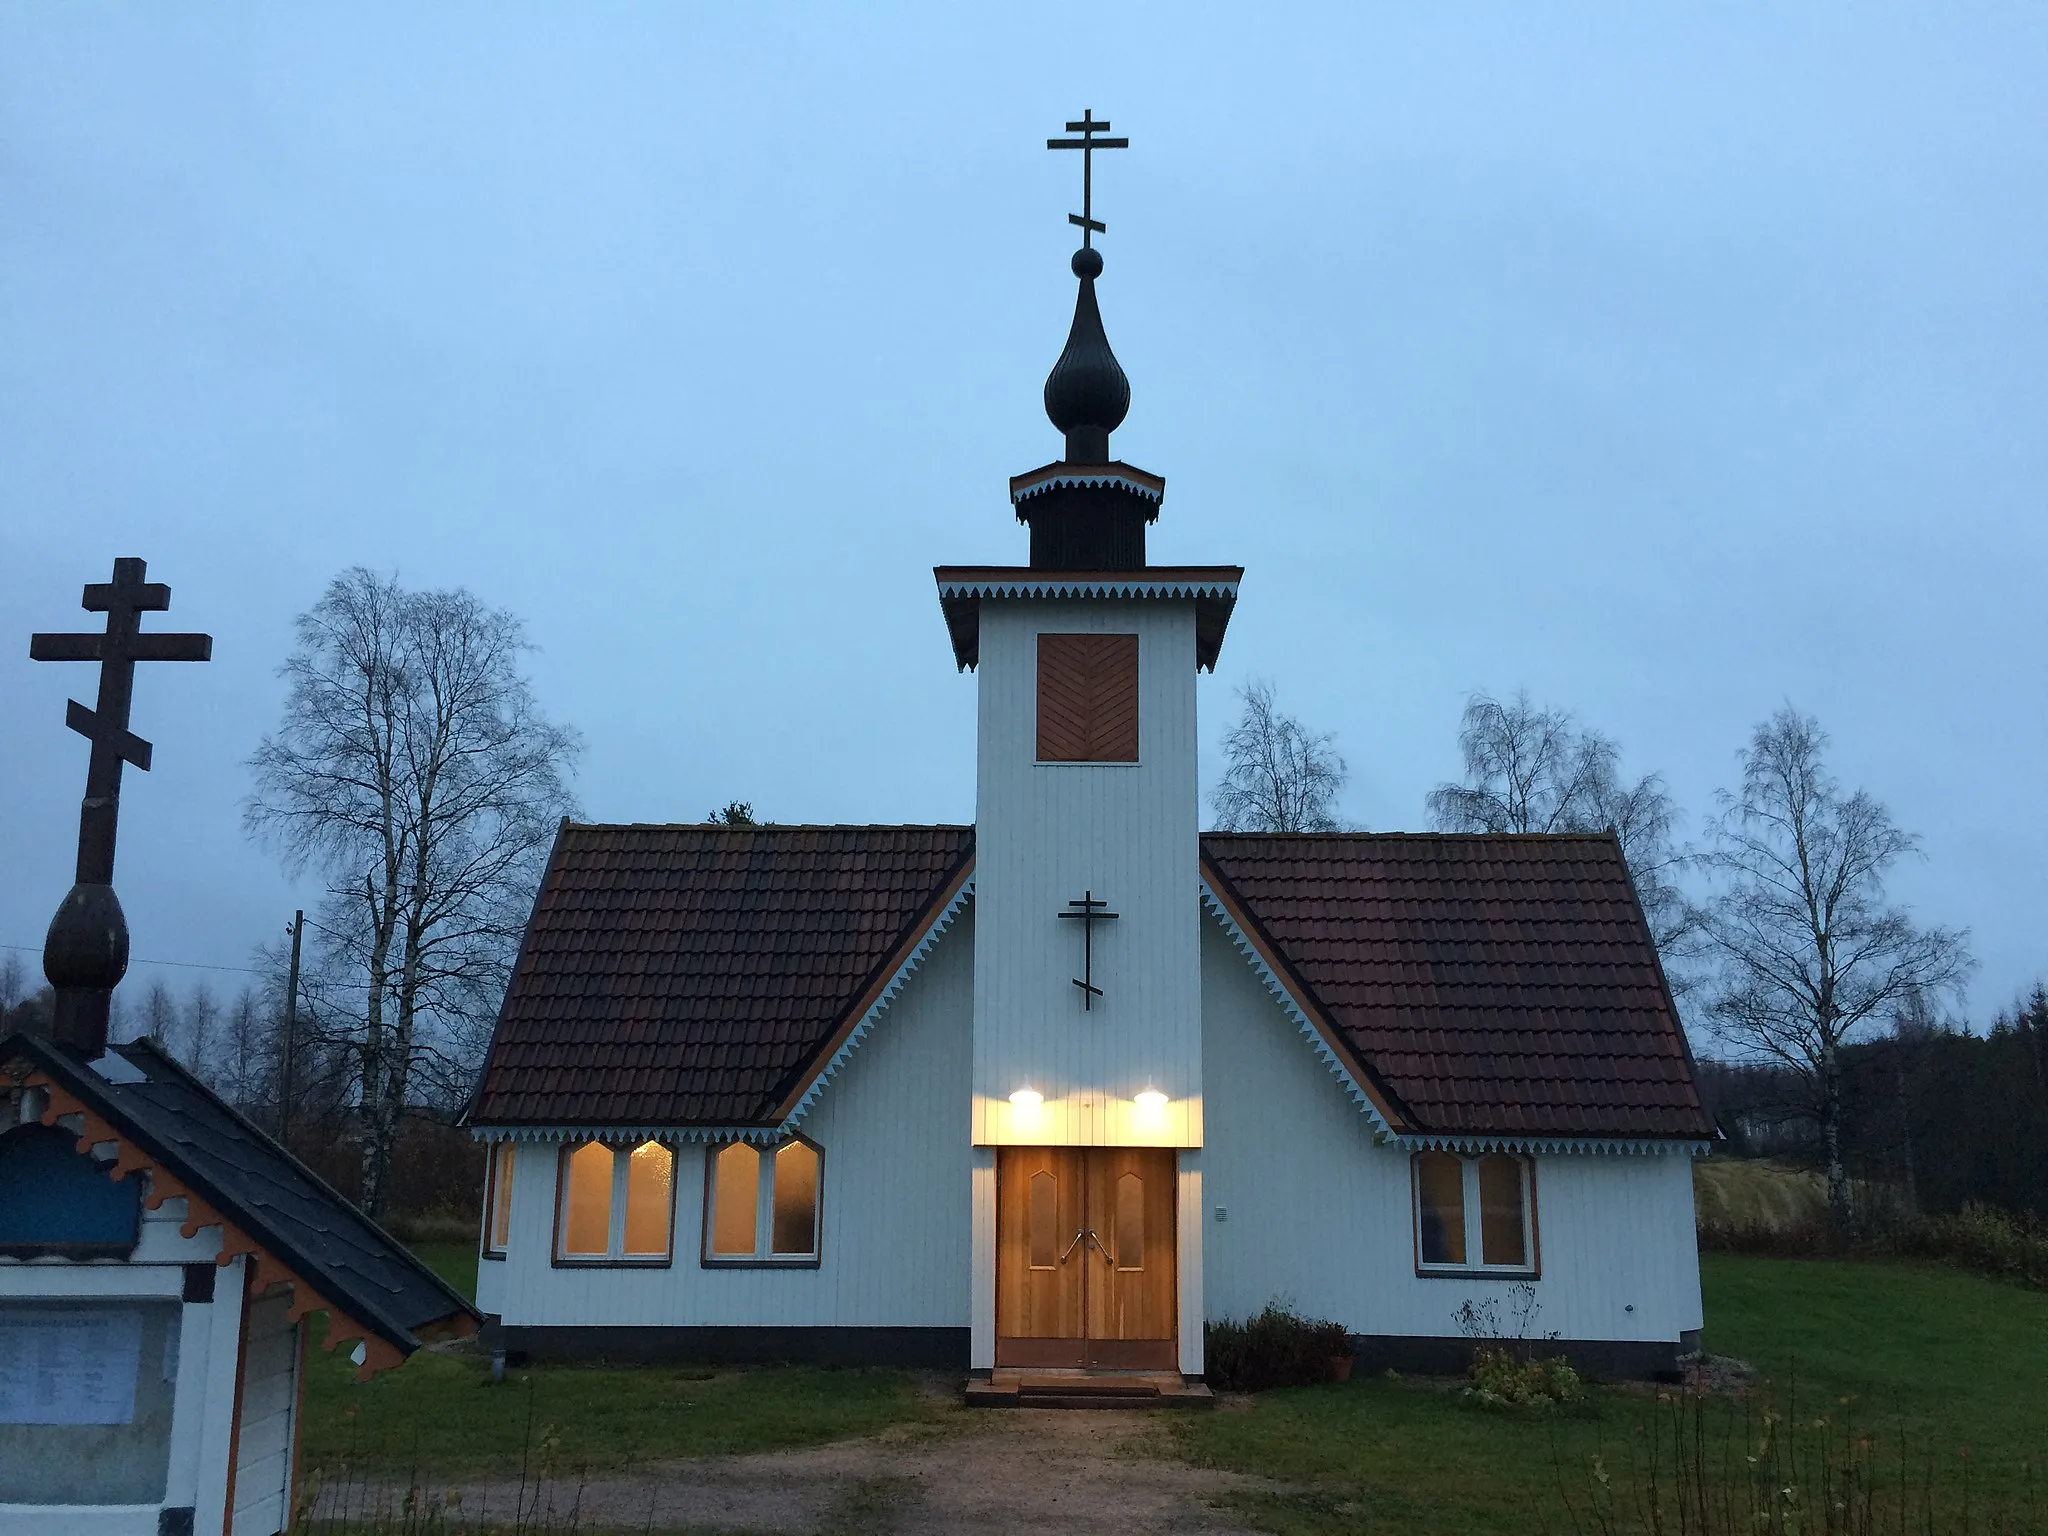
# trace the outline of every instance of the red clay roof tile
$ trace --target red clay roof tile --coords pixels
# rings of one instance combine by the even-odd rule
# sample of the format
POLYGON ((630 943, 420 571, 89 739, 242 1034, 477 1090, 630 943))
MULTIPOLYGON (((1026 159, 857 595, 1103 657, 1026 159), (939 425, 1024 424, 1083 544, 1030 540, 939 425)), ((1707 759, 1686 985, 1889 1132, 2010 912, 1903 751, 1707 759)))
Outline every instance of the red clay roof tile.
POLYGON ((1697 1090, 1689 1052, 1618 844, 1607 835, 1210 834, 1202 840, 1209 870, 1292 969, 1371 1075, 1397 1098, 1416 1131, 1448 1134, 1562 1137, 1710 1137, 1714 1130, 1697 1090))
MULTIPOLYGON (((558 837, 471 1115, 476 1124, 727 1125, 773 1123, 785 1098, 839 1036, 857 1005, 928 924, 973 852, 971 827, 570 826, 558 837)), ((1376 1085, 1390 1093, 1408 1129, 1445 1134, 1565 1137, 1710 1137, 1683 1036, 1619 850, 1612 837, 1530 836, 1207 834, 1202 840, 1209 874, 1294 975, 1376 1085)))

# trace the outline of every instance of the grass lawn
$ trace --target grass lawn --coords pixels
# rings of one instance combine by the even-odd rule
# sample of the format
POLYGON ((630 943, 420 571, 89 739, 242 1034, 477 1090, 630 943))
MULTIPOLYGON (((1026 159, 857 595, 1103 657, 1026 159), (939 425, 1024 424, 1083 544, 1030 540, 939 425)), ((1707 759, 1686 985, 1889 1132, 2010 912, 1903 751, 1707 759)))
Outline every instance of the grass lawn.
MULTIPOLYGON (((489 1383, 487 1357, 424 1352, 365 1384, 356 1383, 344 1349, 328 1356, 319 1346, 323 1324, 309 1353, 302 1452, 305 1468, 329 1467, 346 1457, 357 1474, 373 1479, 402 1477, 416 1471, 436 1483, 509 1472, 539 1457, 543 1442, 562 1471, 602 1470, 649 1460, 774 1449, 873 1433, 890 1425, 934 1421, 944 1410, 919 1394, 908 1377, 889 1371, 778 1369, 722 1371, 690 1367, 616 1368, 545 1366, 508 1371, 502 1384, 489 1383)), ((416 1255, 464 1296, 473 1296, 479 1260, 473 1243, 415 1245, 416 1255)))
POLYGON ((886 1371, 775 1368, 729 1371, 684 1367, 617 1368, 549 1366, 507 1372, 503 1384, 491 1385, 485 1358, 424 1352, 366 1384, 357 1384, 345 1359, 314 1349, 306 1384, 303 1465, 333 1469, 344 1457, 356 1474, 373 1479, 402 1479, 416 1472, 437 1485, 534 1467, 546 1455, 561 1472, 604 1471, 653 1460, 774 1449, 874 1433, 892 1425, 937 1421, 946 1409, 919 1394, 909 1377, 886 1371))
POLYGON ((460 1243, 416 1243, 411 1246, 413 1254, 438 1276, 465 1297, 474 1300, 479 1262, 475 1241, 460 1243))
MULTIPOLYGON (((1916 1483, 1932 1470, 1937 1530, 1945 1510, 1958 1521, 1966 1475, 1980 1528, 1987 1502, 2034 1510, 2035 1530, 2048 1512, 2048 1324, 2048 1296, 1931 1265, 1709 1257, 1703 1262, 1708 1348, 1755 1364, 1781 1405, 1789 1391, 1802 1424, 1827 1414, 1838 1430, 1847 1414, 1871 1431, 1894 1479, 1902 1442, 1916 1483)), ((1473 1411, 1440 1384, 1376 1379, 1267 1395, 1245 1410, 1186 1417, 1167 1426, 1176 1449, 1193 1460, 1309 1486, 1307 1496, 1245 1499, 1242 1511, 1270 1529, 1296 1534, 1405 1529, 1447 1536, 1591 1529, 1585 1514, 1597 1454, 1620 1494, 1647 1457, 1645 1429, 1659 1426, 1668 1456, 1673 1407, 1640 1390, 1600 1389, 1581 1407, 1545 1418, 1473 1411), (1565 1508, 1561 1484, 1581 1510, 1576 1524, 1565 1508)), ((1739 1458, 1743 1430, 1760 1433, 1758 1398, 1744 1404, 1715 1401, 1703 1410, 1711 1454, 1739 1458)))

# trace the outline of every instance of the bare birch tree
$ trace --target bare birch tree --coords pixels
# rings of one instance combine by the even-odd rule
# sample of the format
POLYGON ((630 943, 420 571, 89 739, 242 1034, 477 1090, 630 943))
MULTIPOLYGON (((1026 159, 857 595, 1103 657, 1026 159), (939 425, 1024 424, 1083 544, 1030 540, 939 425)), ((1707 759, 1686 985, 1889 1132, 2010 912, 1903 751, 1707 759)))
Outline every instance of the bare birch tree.
POLYGON ((1459 743, 1465 770, 1463 783, 1440 783, 1425 799, 1430 824, 1439 831, 1523 833, 1615 831, 1655 940, 1676 990, 1685 991, 1690 979, 1679 963, 1695 953, 1694 921, 1675 881, 1686 859, 1674 840, 1680 816, 1660 774, 1650 772, 1630 783, 1621 779, 1619 743, 1600 731, 1581 725, 1569 710, 1535 706, 1524 689, 1505 702, 1480 691, 1469 697, 1460 722, 1459 743))
POLYGON ((544 719, 517 662, 528 646, 520 620, 463 590, 409 591, 391 578, 358 567, 342 574, 297 624, 297 646, 280 671, 291 685, 283 721, 250 760, 258 785, 244 812, 251 830, 271 841, 292 869, 318 868, 328 879, 328 901, 315 932, 360 981, 361 1018, 351 1043, 357 1067, 362 1202, 374 1214, 382 1207, 401 1110, 420 1083, 450 1098, 467 1087, 549 844, 561 818, 574 810, 567 782, 580 748, 575 734, 544 719))
POLYGON ((144 994, 141 1011, 141 1035, 152 1041, 162 1050, 171 1052, 179 1031, 178 1008, 169 986, 160 977, 151 980, 144 994))
POLYGON ((1335 749, 1333 733, 1316 733, 1277 709, 1272 683, 1256 679, 1238 691, 1243 713, 1223 738, 1226 768, 1211 796, 1217 829, 1227 831, 1290 832, 1328 832, 1342 829, 1333 808, 1349 777, 1348 765, 1335 749))
POLYGON ((1846 795, 1823 761, 1827 738, 1815 719, 1785 707, 1757 727, 1743 752, 1741 789, 1722 793, 1702 861, 1718 888, 1696 915, 1720 965, 1709 1013, 1721 1036, 1745 1056, 1790 1067, 1809 1088, 1809 1111, 1822 1132, 1830 1213, 1840 1222, 1852 1214, 1842 1147, 1841 1048, 1900 1010, 1958 991, 1973 967, 1964 931, 1920 926, 1885 898, 1884 877, 1900 859, 1919 854, 1918 839, 1895 825, 1887 809, 1862 789, 1846 795))

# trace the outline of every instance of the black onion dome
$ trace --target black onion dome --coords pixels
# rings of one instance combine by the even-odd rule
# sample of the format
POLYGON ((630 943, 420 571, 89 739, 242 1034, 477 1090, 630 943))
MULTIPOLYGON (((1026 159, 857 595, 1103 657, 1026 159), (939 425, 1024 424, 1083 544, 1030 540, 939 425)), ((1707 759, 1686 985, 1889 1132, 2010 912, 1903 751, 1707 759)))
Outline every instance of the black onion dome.
POLYGON ((1130 383, 1108 344, 1096 298, 1093 281, 1103 268, 1100 255, 1090 247, 1075 252, 1071 265, 1080 281, 1074 316, 1067 343, 1045 382, 1044 403, 1049 420, 1067 437, 1066 459, 1071 462, 1108 462, 1108 435, 1122 423, 1130 406, 1130 383))

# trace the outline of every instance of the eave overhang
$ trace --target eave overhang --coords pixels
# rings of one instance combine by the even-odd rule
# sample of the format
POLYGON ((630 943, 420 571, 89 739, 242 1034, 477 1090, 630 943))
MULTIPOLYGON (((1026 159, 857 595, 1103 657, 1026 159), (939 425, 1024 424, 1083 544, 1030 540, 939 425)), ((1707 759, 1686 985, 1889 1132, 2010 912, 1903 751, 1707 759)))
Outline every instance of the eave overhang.
POLYGON ((1032 497, 1061 488, 1113 488, 1135 495, 1151 504, 1146 521, 1156 521, 1158 506, 1163 500, 1165 482, 1162 477, 1118 461, 1101 464, 1080 464, 1058 461, 1011 478, 1009 482, 1010 497, 1021 521, 1027 520, 1023 504, 1032 497))
POLYGON ((934 567, 934 572, 958 667, 964 671, 978 666, 980 605, 984 600, 1129 599, 1192 599, 1196 612, 1196 662, 1200 669, 1213 671, 1243 575, 1242 566, 1148 567, 1130 571, 1058 572, 1026 567, 934 567))
MULTIPOLYGON (((187 1203, 180 1234, 189 1240, 209 1226, 222 1235, 217 1267, 246 1255, 254 1266, 250 1283, 254 1295, 280 1284, 291 1286, 290 1320, 295 1323, 312 1311, 327 1311, 329 1321, 323 1348, 330 1353, 342 1342, 361 1341, 365 1357, 355 1374, 360 1381, 399 1364, 432 1337, 471 1337, 478 1329, 480 1314, 422 1266, 412 1262, 453 1303, 446 1314, 408 1326, 356 1285, 343 1285, 251 1208, 198 1173, 173 1147, 101 1089, 97 1073, 41 1040, 17 1034, 3 1042, 19 1087, 39 1089, 45 1099, 39 1123, 73 1132, 78 1154, 97 1157, 97 1149, 112 1145, 115 1153, 104 1169, 116 1183, 139 1171, 149 1179, 142 1206, 155 1211, 168 1199, 181 1198, 187 1203)), ((279 1146, 277 1152, 332 1199, 342 1200, 279 1146)), ((398 1252, 405 1248, 364 1217, 360 1218, 398 1252)))

